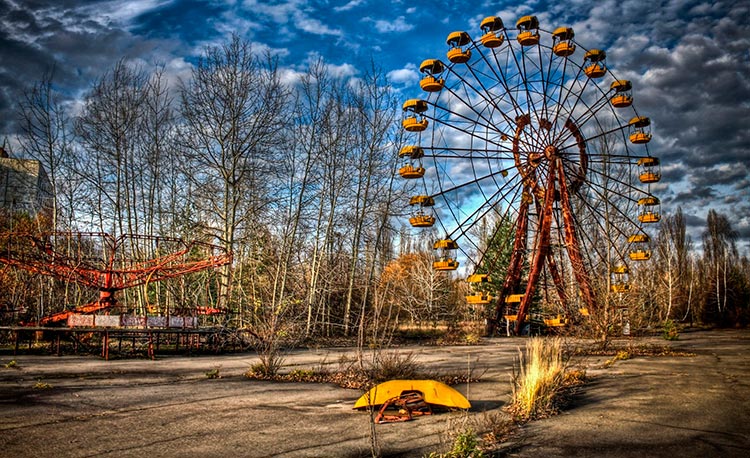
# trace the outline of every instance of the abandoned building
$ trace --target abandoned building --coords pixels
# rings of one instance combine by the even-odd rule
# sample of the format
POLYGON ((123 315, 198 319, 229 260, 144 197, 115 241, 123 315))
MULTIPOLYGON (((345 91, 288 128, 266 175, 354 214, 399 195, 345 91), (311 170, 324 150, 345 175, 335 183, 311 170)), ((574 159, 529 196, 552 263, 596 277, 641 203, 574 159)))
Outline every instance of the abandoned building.
POLYGON ((52 187, 48 177, 40 161, 31 159, 18 159, 10 157, 4 148, 0 147, 0 208, 13 212, 26 212, 32 217, 41 212, 52 210, 54 196, 52 192, 52 187))

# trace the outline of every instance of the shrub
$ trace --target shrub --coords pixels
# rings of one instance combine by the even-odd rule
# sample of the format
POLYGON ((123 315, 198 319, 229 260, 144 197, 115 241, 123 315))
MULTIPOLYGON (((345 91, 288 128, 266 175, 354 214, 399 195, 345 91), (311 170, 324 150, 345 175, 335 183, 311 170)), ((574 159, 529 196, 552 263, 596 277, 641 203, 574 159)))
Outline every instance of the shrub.
POLYGON ((479 447, 479 442, 476 435, 472 429, 467 429, 457 434, 455 438, 451 450, 443 454, 438 454, 434 452, 429 455, 429 458, 483 458, 486 456, 479 447))
POLYGON ((389 380, 398 379, 412 379, 417 378, 422 371, 420 364, 416 360, 414 354, 410 352, 405 354, 395 351, 393 352, 381 352, 376 355, 373 363, 370 369, 372 380, 378 383, 389 380))
POLYGON ((665 340, 672 341, 679 339, 679 327, 672 319, 668 319, 664 321, 662 328, 662 336, 665 340))

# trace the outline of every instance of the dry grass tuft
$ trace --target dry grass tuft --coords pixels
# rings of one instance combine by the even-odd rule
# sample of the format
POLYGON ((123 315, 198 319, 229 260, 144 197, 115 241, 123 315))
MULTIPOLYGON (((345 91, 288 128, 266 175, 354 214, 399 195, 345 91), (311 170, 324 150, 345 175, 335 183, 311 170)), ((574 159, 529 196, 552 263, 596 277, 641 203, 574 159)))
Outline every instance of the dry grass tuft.
POLYGON ((557 413, 571 387, 582 384, 586 373, 581 370, 569 370, 564 354, 562 339, 556 338, 532 338, 527 342, 525 354, 519 348, 519 367, 518 372, 514 372, 512 380, 512 398, 508 408, 509 412, 519 421, 527 421, 544 417, 557 413))

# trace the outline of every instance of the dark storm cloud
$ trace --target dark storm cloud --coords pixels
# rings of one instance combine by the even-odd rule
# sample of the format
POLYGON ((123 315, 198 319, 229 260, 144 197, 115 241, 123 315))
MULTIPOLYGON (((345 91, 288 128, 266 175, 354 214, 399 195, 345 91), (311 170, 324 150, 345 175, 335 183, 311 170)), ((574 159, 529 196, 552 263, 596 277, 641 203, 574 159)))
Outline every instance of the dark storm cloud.
MULTIPOLYGON (((0 93, 0 132, 7 135, 15 132, 15 112, 25 89, 48 73, 53 72, 56 87, 61 94, 72 99, 77 97, 119 59, 153 54, 155 44, 133 35, 117 22, 117 6, 124 6, 124 2, 36 1, 15 2, 8 0, 0 0, 0 81, 3 89, 0 93)), ((171 45, 164 42, 158 45, 168 49, 171 45)))
POLYGON ((221 21, 228 8, 224 4, 195 0, 189 1, 168 2, 134 17, 132 21, 133 27, 129 30, 134 34, 154 38, 178 38, 190 45, 218 35, 215 25, 216 21, 221 21))
MULTIPOLYGON (((610 64, 634 82, 634 93, 638 109, 651 118, 654 138, 650 145, 651 154, 661 157, 664 172, 662 183, 674 197, 665 199, 664 213, 672 213, 680 204, 687 213, 696 215, 694 236, 705 228, 705 214, 710 208, 726 214, 735 229, 745 231, 749 207, 735 203, 750 201, 750 188, 736 183, 748 182, 750 157, 750 32, 748 2, 727 2, 675 1, 661 3, 662 8, 624 25, 617 31, 624 37, 616 41, 619 46, 609 54, 610 64)), ((637 6, 648 2, 623 2, 622 12, 638 10, 637 6)), ((606 21, 615 21, 614 17, 604 8, 599 10, 606 21)))
POLYGON ((748 175, 747 165, 743 164, 737 164, 732 167, 726 166, 719 168, 715 168, 705 169, 701 174, 691 174, 690 181, 697 186, 718 185, 731 185, 740 181, 743 181, 748 175))

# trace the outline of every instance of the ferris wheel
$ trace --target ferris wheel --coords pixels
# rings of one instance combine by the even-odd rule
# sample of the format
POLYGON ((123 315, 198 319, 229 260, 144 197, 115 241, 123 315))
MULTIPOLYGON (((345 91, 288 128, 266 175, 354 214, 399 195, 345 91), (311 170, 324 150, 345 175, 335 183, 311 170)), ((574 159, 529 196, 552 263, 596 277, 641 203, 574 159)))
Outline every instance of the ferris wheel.
POLYGON ((574 40, 574 29, 562 26, 551 31, 541 28, 536 16, 524 16, 512 27, 506 27, 501 18, 492 16, 482 20, 476 39, 463 30, 448 34, 446 59, 430 58, 420 64, 422 97, 405 101, 403 124, 411 142, 400 150, 400 176, 418 184, 419 191, 410 200, 410 225, 439 234, 433 245, 435 252, 434 268, 441 271, 466 270, 472 290, 466 301, 476 305, 494 304, 492 321, 497 325, 504 320, 520 331, 540 286, 551 291, 567 316, 574 307, 595 314, 604 293, 623 294, 629 292, 630 263, 650 259, 648 226, 660 220, 660 202, 650 188, 661 179, 659 159, 649 154, 650 120, 636 111, 630 81, 616 78, 607 65, 605 50, 586 49, 574 40), (477 239, 477 228, 492 215, 497 223, 487 240, 477 239), (503 278, 499 291, 486 291, 489 278, 503 278), (497 251, 506 253, 502 261, 498 261, 497 251), (489 262, 489 245, 496 252, 489 262))

